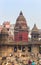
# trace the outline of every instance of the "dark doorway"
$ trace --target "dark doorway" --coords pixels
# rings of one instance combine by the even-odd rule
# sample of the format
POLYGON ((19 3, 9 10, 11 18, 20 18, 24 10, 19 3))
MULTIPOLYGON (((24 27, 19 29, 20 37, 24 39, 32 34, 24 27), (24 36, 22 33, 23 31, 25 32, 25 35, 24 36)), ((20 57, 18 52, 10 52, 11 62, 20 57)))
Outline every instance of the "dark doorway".
POLYGON ((17 46, 14 46, 14 52, 17 52, 17 46))
POLYGON ((28 52, 31 52, 31 46, 28 46, 28 52))

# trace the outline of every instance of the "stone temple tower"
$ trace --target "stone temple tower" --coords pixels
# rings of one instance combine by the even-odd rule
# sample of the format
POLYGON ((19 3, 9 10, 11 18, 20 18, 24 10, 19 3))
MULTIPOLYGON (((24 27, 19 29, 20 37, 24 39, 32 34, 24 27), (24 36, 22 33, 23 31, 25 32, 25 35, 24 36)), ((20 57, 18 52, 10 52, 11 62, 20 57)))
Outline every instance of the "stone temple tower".
POLYGON ((25 17, 23 15, 22 11, 21 11, 16 21, 15 27, 14 30, 14 37, 15 41, 18 41, 16 42, 20 41, 27 42, 28 40, 28 28, 25 17))
POLYGON ((35 23, 33 29, 32 27, 31 36, 32 41, 33 40, 37 40, 38 42, 39 38, 39 31, 35 23))

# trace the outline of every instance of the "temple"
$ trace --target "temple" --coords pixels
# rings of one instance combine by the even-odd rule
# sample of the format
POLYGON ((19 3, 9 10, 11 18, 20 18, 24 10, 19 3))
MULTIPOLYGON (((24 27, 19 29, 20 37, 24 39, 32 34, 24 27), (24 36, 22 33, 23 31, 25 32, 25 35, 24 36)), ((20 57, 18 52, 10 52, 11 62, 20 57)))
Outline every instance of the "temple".
MULTIPOLYGON (((8 26, 9 27, 9 31, 6 26, 3 25, 2 29, 1 29, 1 32, 0 32, 0 59, 2 61, 2 65, 4 65, 5 63, 7 63, 8 60, 10 62, 10 65, 11 63, 14 63, 14 65, 20 65, 21 64, 21 65, 27 65, 28 64, 28 61, 30 59, 34 61, 37 63, 39 62, 40 63, 40 60, 41 60, 41 37, 40 37, 40 33, 38 28, 35 23, 31 31, 31 34, 30 35, 31 35, 31 38, 28 37, 29 36, 29 28, 26 20, 22 12, 20 12, 19 16, 18 16, 18 18, 16 19, 16 22, 13 28, 13 24, 12 27, 9 27, 9 26, 11 26, 11 25, 8 26), (12 33, 10 31, 12 31, 12 33), (12 34, 13 33, 13 34, 12 34), (6 61, 6 62, 5 62, 6 61)), ((0 63, 1 64, 1 62, 0 63)))
POLYGON ((14 33, 15 41, 18 41, 16 42, 21 41, 27 42, 28 40, 28 30, 29 32, 28 28, 25 17, 24 17, 22 12, 21 11, 16 21, 15 28, 14 29, 14 33))

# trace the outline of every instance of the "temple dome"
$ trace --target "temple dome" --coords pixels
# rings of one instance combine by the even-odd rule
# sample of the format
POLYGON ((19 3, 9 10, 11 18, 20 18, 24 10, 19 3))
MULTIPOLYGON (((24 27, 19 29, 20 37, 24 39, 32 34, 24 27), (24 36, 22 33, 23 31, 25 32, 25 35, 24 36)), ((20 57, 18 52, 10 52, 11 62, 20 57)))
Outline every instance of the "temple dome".
POLYGON ((29 29, 28 25, 27 25, 25 17, 23 15, 22 11, 21 11, 16 21, 16 23, 14 29, 15 30, 21 31, 19 30, 23 31, 21 30, 25 31, 28 31, 29 29))
POLYGON ((32 29, 32 34, 34 32, 35 33, 39 33, 39 29, 37 27, 35 23, 34 26, 32 29))
POLYGON ((24 16, 23 15, 22 11, 21 11, 16 21, 26 21, 24 16))

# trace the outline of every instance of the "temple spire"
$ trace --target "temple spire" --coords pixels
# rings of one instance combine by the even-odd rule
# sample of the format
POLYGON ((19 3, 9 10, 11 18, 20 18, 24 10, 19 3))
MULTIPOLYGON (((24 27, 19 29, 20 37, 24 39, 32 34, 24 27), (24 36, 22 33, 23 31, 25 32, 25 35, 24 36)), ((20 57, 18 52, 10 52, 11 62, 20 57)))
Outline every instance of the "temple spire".
POLYGON ((20 11, 20 15, 23 15, 22 11, 20 11))
POLYGON ((35 23, 32 29, 33 32, 38 32, 39 31, 35 23))

